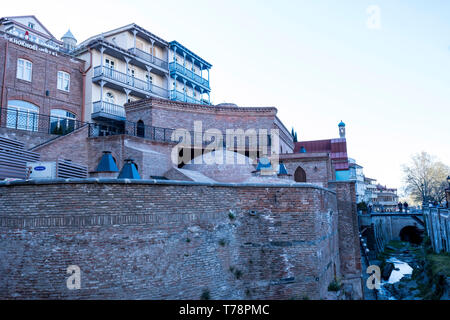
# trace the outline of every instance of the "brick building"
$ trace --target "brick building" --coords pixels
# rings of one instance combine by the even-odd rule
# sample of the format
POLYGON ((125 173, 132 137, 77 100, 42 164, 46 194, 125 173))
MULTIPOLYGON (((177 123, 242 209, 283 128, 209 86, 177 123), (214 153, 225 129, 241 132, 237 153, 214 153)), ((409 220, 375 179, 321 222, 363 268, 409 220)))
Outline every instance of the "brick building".
POLYGON ((94 38, 84 43, 99 51, 86 70, 84 62, 64 53, 75 48, 76 41, 69 31, 61 42, 55 39, 34 16, 1 18, 0 56, 5 66, 2 76, 2 117, 4 134, 21 131, 12 138, 26 142, 27 149, 40 157, 40 161, 73 163, 86 168, 87 177, 96 179, 58 180, 49 179, 1 182, 0 213, 0 260, 8 262, 1 266, 0 298, 99 298, 196 299, 205 288, 210 289, 213 298, 257 299, 328 298, 328 284, 337 278, 342 279, 348 298, 362 298, 361 267, 356 216, 355 183, 347 180, 348 164, 344 123, 339 124, 340 139, 294 143, 291 135, 278 117, 276 107, 243 107, 232 104, 211 105, 202 96, 209 93, 209 75, 206 89, 195 82, 206 83, 202 72, 211 66, 178 43, 164 43, 134 24, 110 34, 111 39, 94 38), (157 53, 161 44, 166 60, 172 53, 173 63, 161 77, 166 83, 167 96, 147 95, 150 87, 135 87, 138 82, 129 68, 136 64, 147 67, 149 84, 155 61, 154 56, 144 55, 140 47, 157 53), (102 121, 70 127, 71 121, 82 120, 87 109, 103 113, 103 87, 121 94, 121 119, 112 120, 104 113, 102 121), (86 281, 81 291, 69 293, 61 280, 67 264, 79 264, 86 272, 86 281), (118 179, 118 170, 102 170, 100 164, 102 157, 110 157, 114 168, 134 167, 142 179, 118 179), (115 59, 124 58, 125 77, 110 79, 108 75, 120 73, 104 68, 106 55, 119 53, 115 59), (99 85, 100 108, 85 104, 84 98, 95 95, 83 89, 87 77, 92 88, 99 85), (226 158, 229 154, 237 162, 203 164, 205 156, 218 155, 226 158), (183 144, 175 132, 181 128, 194 139, 194 145, 183 144), (183 95, 177 91, 178 79, 183 80, 183 95), (260 164, 268 165, 270 174, 264 176, 260 164), (134 93, 142 100, 126 103, 134 93), (207 149, 211 142, 217 143, 218 150, 207 149), (183 54, 183 69, 179 69, 179 54, 183 54), (22 267, 30 260, 36 262, 26 270, 22 267), (187 88, 192 84, 192 99, 188 99, 187 88), (24 245, 28 248, 22 256, 17 249, 24 245), (228 140, 228 131, 232 131, 232 139, 228 140))
POLYGON ((1 88, 0 101, 0 127, 23 130, 48 134, 56 134, 73 130, 78 126, 82 116, 84 99, 83 92, 83 80, 84 62, 64 53, 64 43, 55 38, 35 16, 21 16, 19 17, 0 18, 0 61, 1 67, 0 84, 1 88))

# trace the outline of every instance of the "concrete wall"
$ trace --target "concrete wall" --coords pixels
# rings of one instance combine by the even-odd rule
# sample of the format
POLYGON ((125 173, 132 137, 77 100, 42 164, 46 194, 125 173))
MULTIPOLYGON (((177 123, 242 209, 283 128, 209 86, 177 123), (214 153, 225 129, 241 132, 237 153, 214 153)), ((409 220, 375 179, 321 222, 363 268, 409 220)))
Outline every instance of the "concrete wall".
POLYGON ((334 192, 309 185, 289 186, 205 184, 145 181, 126 183, 119 180, 88 181, 74 181, 54 183, 48 181, 0 183, 0 207, 4 208, 0 214, 0 298, 131 299, 199 299, 204 289, 209 289, 212 299, 286 299, 307 297, 317 299, 324 297, 335 272, 340 275, 337 204, 334 192), (81 290, 68 290, 66 286, 66 270, 69 265, 78 265, 81 269, 81 290), (230 219, 229 212, 235 215, 236 219, 230 219))

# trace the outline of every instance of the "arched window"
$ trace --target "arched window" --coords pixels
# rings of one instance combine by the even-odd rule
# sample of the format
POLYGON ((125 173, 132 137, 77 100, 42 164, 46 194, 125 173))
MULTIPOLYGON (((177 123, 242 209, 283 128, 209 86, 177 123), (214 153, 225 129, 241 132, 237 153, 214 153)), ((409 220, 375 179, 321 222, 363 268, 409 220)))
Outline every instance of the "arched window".
POLYGON ((73 131, 75 128, 75 122, 76 116, 72 113, 65 110, 59 109, 51 109, 50 126, 50 134, 66 134, 73 131))
POLYGON ((294 180, 297 182, 306 182, 306 174, 304 170, 299 166, 296 170, 294 176, 294 180))
POLYGON ((9 100, 7 110, 7 127, 10 128, 25 130, 30 131, 38 131, 38 121, 39 107, 29 102, 21 100, 9 100))
POLYGON ((141 120, 140 119, 137 123, 137 130, 136 135, 139 137, 145 137, 145 126, 143 121, 141 120))

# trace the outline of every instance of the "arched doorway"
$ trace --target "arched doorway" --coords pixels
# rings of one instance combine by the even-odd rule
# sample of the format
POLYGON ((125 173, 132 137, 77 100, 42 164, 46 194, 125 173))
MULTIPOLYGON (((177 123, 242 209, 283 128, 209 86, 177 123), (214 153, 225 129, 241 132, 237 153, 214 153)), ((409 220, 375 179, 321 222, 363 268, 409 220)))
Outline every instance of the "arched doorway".
POLYGON ((137 123, 137 130, 136 135, 139 137, 145 137, 145 126, 143 121, 141 120, 140 119, 137 123))
POLYGON ((306 174, 304 170, 299 166, 296 170, 294 176, 294 180, 297 182, 306 182, 306 174))

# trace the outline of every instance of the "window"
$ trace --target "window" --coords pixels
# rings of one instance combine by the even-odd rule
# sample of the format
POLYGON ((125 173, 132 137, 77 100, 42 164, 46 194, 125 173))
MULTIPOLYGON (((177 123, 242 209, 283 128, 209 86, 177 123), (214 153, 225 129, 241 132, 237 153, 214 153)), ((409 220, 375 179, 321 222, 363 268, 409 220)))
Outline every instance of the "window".
POLYGON ((57 82, 57 87, 60 91, 61 90, 69 92, 70 82, 70 75, 67 73, 62 71, 58 71, 57 82))
POLYGON ((111 69, 115 69, 115 64, 114 60, 113 60, 106 58, 105 61, 106 68, 107 67, 111 69))
POLYGON ((115 103, 115 99, 113 94, 111 92, 107 92, 105 96, 105 100, 106 102, 114 104, 115 103))
POLYGON ((75 128, 75 122, 76 116, 72 113, 65 110, 59 109, 51 109, 50 126, 50 134, 66 134, 73 131, 75 128))
POLYGON ((38 131, 38 119, 39 107, 33 104, 26 101, 20 100, 9 100, 7 110, 7 127, 10 128, 31 131, 38 131))
POLYGON ((138 137, 145 137, 145 126, 143 121, 141 120, 140 119, 137 123, 137 130, 136 132, 138 137))
POLYGON ((29 28, 34 29, 34 25, 35 27, 34 23, 29 22, 28 25, 29 28))
POLYGON ((29 81, 31 82, 32 78, 32 64, 30 61, 23 59, 18 59, 17 64, 17 78, 20 79, 24 80, 29 81))

